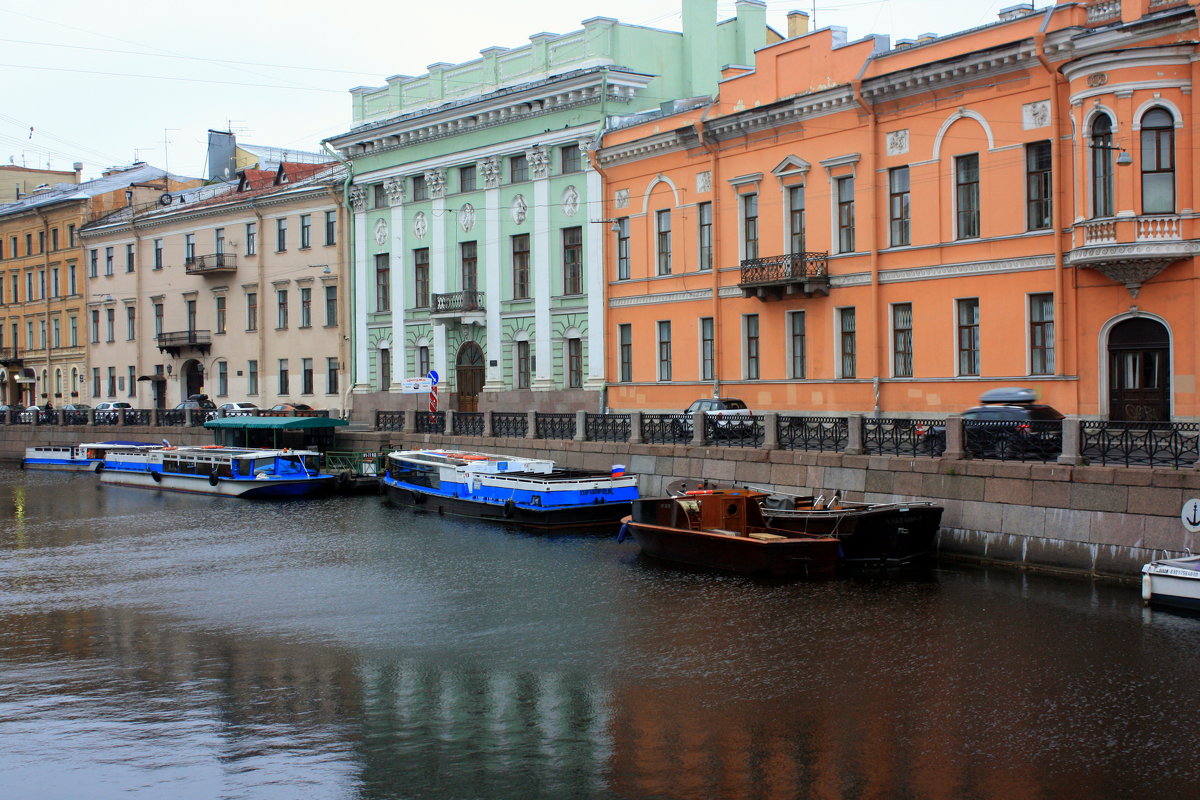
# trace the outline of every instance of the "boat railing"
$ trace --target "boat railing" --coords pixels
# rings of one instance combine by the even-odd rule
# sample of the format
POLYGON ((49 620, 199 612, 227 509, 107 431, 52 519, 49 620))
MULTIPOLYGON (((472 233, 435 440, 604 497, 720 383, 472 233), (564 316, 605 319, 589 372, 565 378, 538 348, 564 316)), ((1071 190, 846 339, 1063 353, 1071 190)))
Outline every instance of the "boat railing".
POLYGON ((535 417, 535 437, 541 439, 557 439, 570 440, 575 438, 576 432, 576 415, 572 413, 546 413, 536 412, 535 417))
POLYGON ((631 414, 601 414, 587 413, 585 417, 585 439, 589 441, 628 442, 631 428, 631 414))
POLYGON ((323 471, 327 473, 341 473, 349 471, 358 476, 373 477, 381 475, 385 468, 387 453, 375 451, 327 451, 324 455, 324 462, 323 471))
POLYGON ((528 430, 528 415, 523 412, 494 412, 492 418, 493 436, 503 438, 526 438, 528 430))

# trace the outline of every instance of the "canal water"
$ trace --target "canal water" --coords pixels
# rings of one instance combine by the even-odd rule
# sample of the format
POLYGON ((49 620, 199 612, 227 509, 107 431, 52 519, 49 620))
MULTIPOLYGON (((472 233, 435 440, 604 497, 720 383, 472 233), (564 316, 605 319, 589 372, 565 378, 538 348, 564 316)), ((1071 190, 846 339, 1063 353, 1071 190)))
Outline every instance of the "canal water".
POLYGON ((1143 609, 1135 587, 948 564, 907 579, 871 577, 779 585, 661 567, 610 536, 548 536, 392 508, 375 496, 272 503, 193 497, 99 486, 94 476, 0 470, 0 798, 61 798, 680 798, 1194 798, 1200 795, 1200 715, 1195 714, 1200 619, 1143 609))

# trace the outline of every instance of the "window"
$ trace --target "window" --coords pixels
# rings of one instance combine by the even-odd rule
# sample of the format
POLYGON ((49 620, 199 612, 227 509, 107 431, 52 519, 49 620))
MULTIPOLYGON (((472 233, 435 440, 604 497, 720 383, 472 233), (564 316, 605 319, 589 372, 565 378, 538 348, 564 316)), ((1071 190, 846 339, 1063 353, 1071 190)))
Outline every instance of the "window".
POLYGON ((671 210, 658 210, 656 214, 656 241, 657 275, 666 275, 671 274, 671 210))
POLYGON ((51 297, 56 298, 60 296, 60 289, 59 268, 55 267, 51 269, 51 297))
POLYGON ((702 380, 713 380, 715 376, 715 354, 714 321, 711 317, 700 318, 700 376, 702 380))
POLYGON ((278 359, 278 394, 285 395, 289 393, 289 364, 288 359, 278 359))
MULTIPOLYGON (((99 335, 100 313, 99 309, 92 309, 90 315, 91 322, 90 331, 90 342, 97 343, 100 341, 99 335)), ((29 332, 28 330, 27 343, 28 347, 32 349, 33 345, 31 329, 31 323, 29 332)))
POLYGON ((745 377, 749 380, 757 380, 760 376, 760 351, 759 328, 759 318, 757 314, 751 314, 743 316, 744 353, 745 377))
POLYGON ((741 196, 742 218, 742 235, 743 259, 758 259, 758 194, 747 194, 741 196))
POLYGON ((382 208, 387 208, 388 204, 386 190, 382 183, 371 185, 372 203, 372 207, 377 209, 382 208))
POLYGON ((228 363, 220 360, 217 364, 217 394, 222 397, 227 396, 229 392, 228 387, 228 363))
POLYGON ((70 296, 78 295, 76 265, 71 263, 68 268, 68 291, 70 296))
POLYGON ((277 329, 284 329, 288 327, 288 309, 289 293, 287 289, 276 289, 277 299, 277 329))
POLYGON ((577 172, 582 169, 581 162, 581 152, 578 144, 570 144, 562 147, 560 151, 561 157, 561 169, 562 173, 568 173, 577 172))
POLYGON ((45 253, 45 230, 41 230, 37 232, 38 242, 38 253, 45 253))
POLYGON ((132 398, 136 397, 137 392, 136 373, 136 366, 128 366, 127 369, 128 379, 128 396, 132 398))
POLYGON ((258 395, 258 360, 249 360, 247 363, 247 395, 258 395))
POLYGON ((114 247, 107 247, 105 250, 105 276, 111 276, 114 274, 114 247))
POLYGON ((969 376, 979 375, 980 362, 979 317, 979 303, 977 298, 957 300, 958 334, 958 375, 969 376))
POLYGON ((107 396, 112 397, 116 395, 117 388, 116 385, 116 368, 112 366, 107 368, 107 396))
POLYGON ((133 341, 136 337, 136 306, 132 305, 126 305, 126 312, 127 333, 126 337, 127 341, 133 341))
POLYGON ((1053 294, 1047 293, 1030 295, 1030 374, 1047 375, 1055 373, 1054 309, 1053 294))
MULTIPOLYGON (((98 276, 98 249, 91 249, 89 255, 89 277, 94 278, 98 276)), ((14 244, 14 256, 15 254, 15 242, 14 244)))
POLYGON ((339 391, 338 372, 338 362, 337 358, 331 357, 326 357, 326 381, 327 385, 326 394, 335 394, 339 391))
POLYGON ((855 244, 854 176, 846 176, 836 179, 836 194, 838 206, 838 253, 844 253, 854 252, 855 244))
POLYGON ((33 243, 32 234, 25 234, 25 251, 27 256, 33 254, 33 243))
POLYGON ((33 270, 27 270, 25 273, 25 293, 26 301, 31 303, 35 298, 34 293, 33 274, 33 270))
POLYGON ((154 327, 155 338, 160 337, 164 330, 164 308, 163 303, 159 302, 153 303, 154 327))
POLYGON ((300 327, 304 328, 311 327, 311 321, 312 291, 311 287, 299 287, 300 303, 300 327))
POLYGON ((245 224, 245 254, 248 256, 254 256, 257 252, 257 222, 253 222, 245 224))
POLYGON ((711 270, 713 265, 713 214, 711 202, 704 202, 697 205, 698 237, 698 269, 702 271, 711 270))
POLYGON ((76 347, 79 345, 78 326, 78 320, 76 316, 71 316, 68 321, 69 325, 69 347, 76 347))
POLYGON ((1091 141, 1092 217, 1108 217, 1113 215, 1113 141, 1111 120, 1106 114, 1099 114, 1092 123, 1091 141))
POLYGON ((529 388, 531 381, 531 367, 530 344, 527 340, 523 340, 515 342, 516 346, 516 388, 521 389, 529 388))
POLYGON ((1049 229, 1052 223, 1051 216, 1052 164, 1051 143, 1047 141, 1031 143, 1026 146, 1026 190, 1027 230, 1049 229))
POLYGON ((620 382, 632 382, 632 336, 630 324, 620 324, 618 328, 618 365, 619 378, 620 382))
POLYGON ((106 326, 106 342, 112 342, 115 340, 115 308, 105 308, 106 326))
POLYGON ((616 250, 617 258, 617 280, 626 280, 630 278, 630 256, 629 223, 628 217, 622 217, 616 220, 615 229, 617 244, 616 250))
POLYGON ((187 330, 190 332, 195 331, 197 325, 196 300, 192 299, 185 300, 187 330))
POLYGON ((196 249, 195 234, 185 234, 185 263, 191 263, 195 261, 196 257, 196 249))
POLYGON ((246 331, 256 331, 258 320, 258 296, 257 292, 247 292, 247 318, 246 331))
POLYGON ((583 383, 583 355, 581 338, 567 338, 567 382, 568 388, 581 388, 583 383))
POLYGON ((899 246, 906 246, 910 244, 910 183, 909 168, 905 166, 889 170, 889 208, 890 230, 890 245, 894 247, 899 246))
POLYGON ((429 248, 420 248, 413 251, 414 261, 414 308, 428 308, 430 304, 430 279, 429 248))
POLYGON ((563 274, 563 284, 564 294, 571 295, 582 294, 582 227, 570 227, 562 230, 563 274))
POLYGON ((125 269, 126 273, 131 273, 135 271, 135 248, 133 244, 126 244, 125 263, 125 269))
POLYGON ((838 309, 839 319, 839 332, 840 378, 856 378, 856 311, 853 307, 838 309))
POLYGON ((379 371, 378 380, 378 384, 381 388, 385 388, 389 387, 392 381, 392 366, 391 353, 390 349, 384 348, 378 349, 378 367, 379 371))
POLYGON ((468 192, 475 191, 477 187, 476 168, 473 164, 459 168, 459 188, 461 192, 468 192))
POLYGON ((670 381, 672 377, 671 338, 671 321, 659 321, 657 325, 658 367, 658 380, 663 381, 670 381))
POLYGON ((60 250, 59 231, 58 227, 51 230, 51 249, 54 251, 60 250))
POLYGON ((276 220, 276 252, 287 251, 287 218, 280 218, 276 220))
POLYGON ((428 199, 428 190, 426 180, 423 174, 414 176, 412 179, 413 201, 420 201, 428 199))
POLYGON ((302 358, 302 394, 313 394, 315 385, 314 378, 313 358, 302 358))
POLYGON ((311 248, 311 237, 312 233, 311 214, 304 214, 300 216, 300 249, 307 249, 311 248))
MULTIPOLYGON (((473 293, 477 291, 477 242, 471 241, 460 243, 460 261, 461 283, 462 291, 473 293)), ((474 298, 468 298, 465 302, 472 303, 476 302, 474 298)))
POLYGON ((521 234, 511 237, 512 255, 513 300, 529 299, 529 234, 521 234))
POLYGON ((913 377, 913 353, 912 308, 911 303, 896 303, 892 307, 893 355, 893 377, 913 377))
POLYGON ((428 346, 422 346, 417 349, 417 375, 422 377, 427 375, 430 370, 430 352, 428 346))
POLYGON ((332 210, 324 211, 325 228, 324 237, 324 245, 329 246, 335 245, 337 240, 337 222, 336 211, 332 210))
POLYGON ((523 154, 519 154, 511 157, 509 160, 510 174, 510 183, 515 183, 529 180, 528 163, 527 157, 523 154))
POLYGON ((390 310, 390 253, 380 253, 375 256, 375 311, 380 312, 386 312, 390 310))
POLYGON ((92 393, 93 397, 97 397, 101 396, 101 388, 100 367, 92 367, 92 393))
POLYGON ((76 227, 73 223, 68 226, 68 247, 76 247, 76 227))
POLYGON ((977 153, 956 157, 955 162, 957 239, 978 238, 980 234, 979 158, 977 153))
POLYGON ((216 228, 214 231, 214 252, 217 254, 223 254, 225 251, 225 232, 224 228, 216 228))
POLYGON ((164 267, 163 258, 163 239, 155 239, 153 243, 154 258, 153 265, 153 270, 160 270, 164 267))
POLYGON ((52 320, 52 333, 51 346, 55 348, 61 347, 61 319, 55 316, 52 320))
POLYGON ((224 335, 227 331, 226 310, 226 297, 222 295, 214 298, 215 306, 215 333, 224 335))
POLYGON ((337 288, 335 285, 328 285, 324 287, 325 289, 325 325, 329 327, 338 326, 337 288))
POLYGON ((1154 108, 1143 116, 1141 124, 1141 167, 1142 211, 1146 214, 1162 214, 1173 213, 1175 209, 1174 121, 1172 115, 1162 108, 1154 108))

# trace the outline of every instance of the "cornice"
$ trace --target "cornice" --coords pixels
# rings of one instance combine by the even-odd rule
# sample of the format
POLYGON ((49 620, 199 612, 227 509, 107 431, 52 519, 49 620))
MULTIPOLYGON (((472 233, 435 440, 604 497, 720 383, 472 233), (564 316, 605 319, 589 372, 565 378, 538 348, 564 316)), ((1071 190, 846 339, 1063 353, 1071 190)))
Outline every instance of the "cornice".
POLYGON ((849 86, 840 86, 814 93, 805 94, 767 105, 756 107, 715 119, 705 124, 705 131, 714 139, 725 140, 787 125, 857 107, 857 103, 849 86))
POLYGON ((1090 72, 1147 66, 1177 66, 1189 64, 1196 48, 1192 45, 1176 44, 1142 48, 1129 48, 1081 55, 1069 61, 1061 67, 1062 74, 1069 80, 1074 80, 1090 72))
MULTIPOLYGON (((711 299, 712 295, 711 288, 701 290, 692 290, 630 296, 626 297, 617 297, 610 299, 609 306, 614 308, 684 302, 711 299)), ((736 296, 740 296, 739 289, 736 296)))
POLYGON ((327 198, 329 194, 325 186, 287 194, 269 195, 263 198, 248 198, 237 201, 232 200, 228 203, 190 209, 185 208, 172 212, 158 212, 153 216, 139 217, 77 231, 81 239, 99 238, 114 231, 127 231, 132 227, 141 230, 179 223, 227 215, 238 215, 248 212, 253 213, 252 209, 267 208, 299 203, 316 198, 327 198))
POLYGON ((694 128, 690 126, 637 139, 633 141, 603 148, 597 151, 597 159, 601 165, 605 167, 649 157, 688 149, 697 145, 699 140, 694 128))
POLYGON ((1090 266, 1107 262, 1149 259, 1162 259, 1177 260, 1200 254, 1200 241, 1192 240, 1149 242, 1087 246, 1073 249, 1065 255, 1066 263, 1073 266, 1090 266))
POLYGON ((987 50, 974 52, 875 77, 864 81, 861 92, 868 103, 878 103, 926 92, 932 88, 977 81, 993 75, 1025 69, 1037 64, 1035 47, 1031 40, 1023 40, 987 50))
POLYGON ((971 277, 1008 273, 1047 270, 1054 268, 1054 257, 1050 255, 979 262, 975 261, 924 267, 889 270, 880 270, 879 283, 895 283, 944 278, 971 277))

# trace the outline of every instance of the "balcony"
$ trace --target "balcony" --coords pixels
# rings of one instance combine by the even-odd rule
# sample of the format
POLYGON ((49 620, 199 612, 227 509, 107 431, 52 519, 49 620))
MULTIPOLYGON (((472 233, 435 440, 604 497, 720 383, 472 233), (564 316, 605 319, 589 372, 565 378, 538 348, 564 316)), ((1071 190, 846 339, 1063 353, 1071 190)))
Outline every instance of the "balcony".
POLYGON ((20 366, 22 363, 22 358, 19 349, 15 347, 0 347, 0 365, 5 366, 20 366))
POLYGON ((157 335, 157 346, 161 352, 166 352, 174 357, 178 357, 184 349, 190 349, 205 353, 209 351, 212 341, 211 332, 206 330, 184 330, 186 331, 164 332, 157 335))
POLYGON ((830 284, 828 272, 828 252, 807 252, 801 253, 743 260, 741 264, 741 274, 739 285, 744 297, 756 297, 761 300, 781 299, 795 296, 811 297, 818 295, 828 296, 830 284))
POLYGON ((1184 239, 1181 218, 1177 215, 1142 215, 1138 216, 1104 218, 1084 221, 1075 226, 1074 246, 1065 256, 1066 263, 1071 266, 1094 269, 1114 281, 1125 285, 1135 298, 1141 285, 1155 277, 1174 262, 1192 255, 1192 243, 1184 239))
POLYGON ((193 275, 200 275, 224 273, 231 273, 236 271, 237 266, 236 262, 237 258, 235 253, 217 253, 205 255, 195 256, 185 259, 184 265, 186 274, 193 275))
POLYGON ((430 315, 434 320, 449 321, 456 320, 463 324, 474 323, 485 324, 485 293, 471 290, 457 292, 431 295, 430 315))

